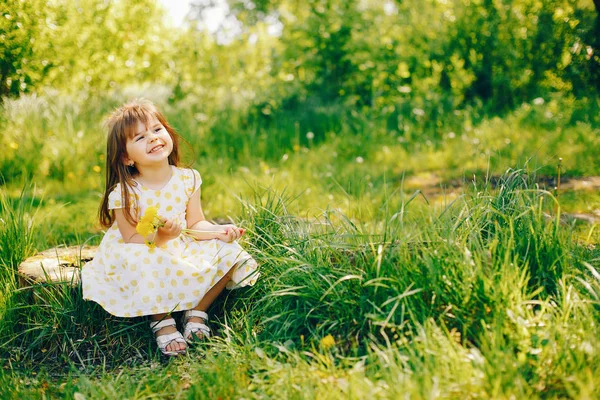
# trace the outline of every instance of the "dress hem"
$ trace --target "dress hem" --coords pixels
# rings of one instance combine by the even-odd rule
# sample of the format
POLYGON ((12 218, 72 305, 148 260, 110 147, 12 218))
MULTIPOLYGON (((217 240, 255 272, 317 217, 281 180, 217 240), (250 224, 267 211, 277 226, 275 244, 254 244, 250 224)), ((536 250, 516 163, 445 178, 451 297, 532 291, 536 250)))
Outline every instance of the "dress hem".
MULTIPOLYGON (((159 314, 176 312, 188 310, 196 307, 202 298, 192 301, 181 300, 171 305, 152 306, 158 308, 157 311, 142 309, 138 309, 134 312, 125 312, 121 310, 118 311, 113 309, 102 300, 91 297, 82 296, 85 301, 92 301, 96 303, 106 311, 113 316, 126 318, 137 317, 159 314), (184 303, 191 303, 195 305, 189 307, 183 307, 184 303)), ((235 290, 250 286, 254 286, 258 278, 259 274, 257 271, 239 282, 234 283, 233 287, 229 287, 229 282, 225 289, 230 290, 235 290)))

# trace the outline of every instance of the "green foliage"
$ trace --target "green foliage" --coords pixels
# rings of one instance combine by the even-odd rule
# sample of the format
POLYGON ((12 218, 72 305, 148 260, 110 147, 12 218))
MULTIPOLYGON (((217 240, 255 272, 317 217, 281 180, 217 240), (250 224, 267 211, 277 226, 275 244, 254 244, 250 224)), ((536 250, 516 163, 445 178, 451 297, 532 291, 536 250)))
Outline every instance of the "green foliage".
POLYGON ((15 199, 11 198, 4 190, 0 190, 0 282, 14 282, 17 268, 21 261, 30 256, 34 251, 37 240, 35 235, 36 229, 36 221, 38 206, 33 195, 34 188, 26 184, 15 199))
POLYGON ((7 0, 0 5, 0 97, 17 94, 27 91, 39 72, 34 60, 34 44, 40 33, 38 24, 43 15, 41 1, 24 2, 17 0, 7 0))
POLYGON ((290 99, 304 101, 316 97, 328 102, 337 99, 349 104, 388 113, 398 111, 411 118, 422 116, 439 124, 446 112, 472 104, 481 105, 494 112, 512 109, 525 101, 557 91, 573 93, 579 96, 591 93, 597 87, 594 75, 598 68, 596 60, 590 57, 591 45, 585 33, 594 29, 595 11, 581 6, 577 0, 563 0, 548 2, 529 0, 507 3, 492 1, 413 2, 407 1, 392 3, 319 0, 298 3, 286 1, 251 2, 232 0, 230 4, 235 15, 247 25, 276 18, 284 25, 280 40, 282 48, 275 53, 272 75, 281 77, 280 85, 287 88, 281 103, 284 108, 290 99), (424 110, 412 115, 412 109, 424 110))
POLYGON ((85 0, 74 6, 71 2, 59 1, 48 2, 40 1, 29 2, 15 1, 5 2, 0 10, 2 15, 0 32, 5 38, 2 42, 0 65, 2 88, 1 95, 40 91, 50 88, 72 93, 114 90, 134 82, 168 81, 171 55, 170 48, 164 38, 168 33, 162 19, 162 11, 153 0, 135 0, 113 1, 85 0))
POLYGON ((537 97, 557 92, 573 94, 579 98, 596 94, 598 66, 593 32, 597 18, 594 10, 574 0, 539 1, 528 0, 506 3, 488 0, 475 3, 459 0, 448 2, 392 2, 323 0, 303 2, 275 1, 264 2, 230 1, 232 13, 242 24, 242 32, 227 42, 191 26, 185 29, 170 29, 163 21, 161 8, 152 0, 126 0, 110 2, 87 0, 74 7, 68 2, 57 1, 42 5, 34 2, 9 2, 3 5, 1 73, 3 90, 0 95, 41 92, 50 88, 69 93, 118 92, 129 86, 147 86, 159 82, 168 90, 170 99, 196 118, 195 125, 211 125, 233 109, 271 119, 304 109, 313 110, 334 104, 349 106, 360 112, 383 115, 396 122, 389 127, 408 136, 411 124, 423 125, 434 131, 446 126, 449 112, 474 108, 485 113, 505 112, 537 97), (269 28, 281 24, 281 36, 268 33, 269 28))

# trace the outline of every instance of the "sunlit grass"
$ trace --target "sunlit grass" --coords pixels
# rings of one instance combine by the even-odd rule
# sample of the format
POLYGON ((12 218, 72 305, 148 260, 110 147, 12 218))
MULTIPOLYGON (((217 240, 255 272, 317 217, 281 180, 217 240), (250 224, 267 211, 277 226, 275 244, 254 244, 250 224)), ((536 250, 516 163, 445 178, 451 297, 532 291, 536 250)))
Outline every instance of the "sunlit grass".
POLYGON ((596 392, 597 356, 600 344, 586 329, 597 322, 598 283, 593 272, 593 254, 586 250, 571 254, 577 245, 558 220, 547 221, 543 213, 553 207, 554 198, 534 189, 522 171, 514 171, 502 178, 499 191, 484 185, 478 193, 469 191, 450 207, 409 218, 416 198, 399 196, 401 214, 389 212, 382 230, 365 230, 337 210, 324 210, 319 218, 311 221, 294 216, 290 211, 299 198, 289 194, 254 187, 254 196, 243 201, 242 217, 249 230, 248 247, 262 265, 263 277, 254 288, 236 292, 220 300, 212 319, 218 337, 194 350, 187 356, 161 367, 144 321, 108 317, 96 304, 81 301, 79 290, 66 285, 38 286, 15 295, 13 306, 3 321, 2 342, 11 369, 2 371, 4 382, 23 380, 26 385, 2 387, 6 398, 41 393, 68 396, 77 393, 96 398, 111 398, 118 394, 131 398, 145 398, 156 392, 174 396, 227 397, 268 396, 342 398, 394 398, 406 392, 417 397, 442 396, 538 397, 561 397, 596 392), (34 366, 62 364, 51 372, 34 366), (68 368, 69 364, 86 372, 84 376, 68 368))

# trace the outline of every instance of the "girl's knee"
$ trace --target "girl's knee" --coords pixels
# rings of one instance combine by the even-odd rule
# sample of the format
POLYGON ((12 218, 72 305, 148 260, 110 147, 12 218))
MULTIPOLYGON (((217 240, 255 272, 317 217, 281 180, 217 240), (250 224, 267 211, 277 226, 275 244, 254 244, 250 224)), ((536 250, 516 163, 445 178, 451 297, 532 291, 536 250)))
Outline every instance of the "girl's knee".
POLYGON ((238 264, 234 264, 225 275, 226 278, 231 279, 235 271, 238 266, 238 264))

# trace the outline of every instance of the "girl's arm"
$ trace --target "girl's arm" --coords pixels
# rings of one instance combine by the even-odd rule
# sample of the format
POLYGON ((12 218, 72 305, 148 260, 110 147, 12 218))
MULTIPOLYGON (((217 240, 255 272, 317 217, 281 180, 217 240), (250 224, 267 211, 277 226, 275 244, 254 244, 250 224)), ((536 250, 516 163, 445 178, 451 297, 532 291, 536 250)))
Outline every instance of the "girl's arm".
POLYGON ((186 212, 186 221, 188 229, 202 231, 197 233, 192 233, 191 236, 198 240, 209 240, 217 238, 218 232, 222 231, 219 227, 206 220, 202 210, 201 204, 200 189, 198 189, 191 197, 187 205, 186 212))
POLYGON ((123 211, 123 209, 115 209, 115 218, 117 222, 118 227, 121 234, 125 243, 135 243, 144 244, 146 239, 136 232, 136 227, 127 220, 123 211))
POLYGON ((200 188, 191 197, 186 210, 186 220, 188 229, 199 231, 191 234, 196 240, 204 240, 219 239, 226 242, 230 242, 242 236, 243 230, 232 225, 215 225, 206 220, 201 207, 201 203, 200 188))

